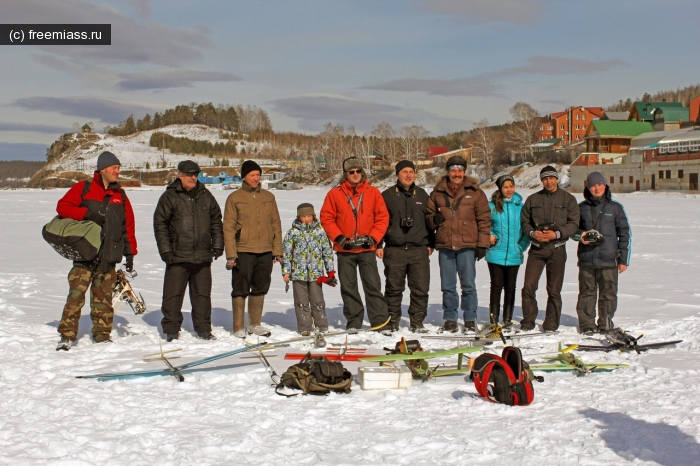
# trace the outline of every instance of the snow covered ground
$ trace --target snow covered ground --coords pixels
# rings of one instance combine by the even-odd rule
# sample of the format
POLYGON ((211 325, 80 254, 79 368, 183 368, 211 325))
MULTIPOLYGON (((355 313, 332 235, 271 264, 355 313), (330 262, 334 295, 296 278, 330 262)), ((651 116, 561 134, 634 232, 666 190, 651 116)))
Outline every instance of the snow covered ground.
MULTIPOLYGON (((136 211, 139 251, 135 263, 140 275, 131 283, 146 299, 150 312, 136 317, 127 306, 118 310, 111 344, 93 344, 89 337, 90 321, 85 308, 78 345, 68 352, 56 352, 57 327, 67 290, 66 275, 71 265, 41 240, 40 228, 53 216, 56 202, 65 191, 0 191, 0 321, 0 464, 279 464, 544 464, 565 465, 634 464, 691 465, 700 459, 700 407, 696 401, 700 381, 700 288, 698 284, 700 256, 700 196, 677 193, 636 193, 615 196, 625 204, 633 229, 633 259, 629 270, 620 277, 620 304, 615 323, 649 341, 684 339, 680 345, 643 354, 581 353, 585 361, 629 363, 631 368, 579 377, 566 373, 545 374, 545 382, 535 385, 535 402, 526 408, 492 404, 477 397, 473 384, 461 376, 440 378, 402 390, 363 391, 355 384, 350 395, 280 397, 275 394, 268 374, 255 356, 236 356, 217 362, 227 370, 190 374, 182 384, 168 377, 106 382, 74 378, 79 375, 160 367, 158 362, 143 362, 142 355, 157 352, 161 340, 159 311, 163 269, 152 234, 152 214, 162 188, 140 188, 127 191, 136 211)), ((242 347, 242 342, 231 335, 230 278, 221 259, 214 263, 213 319, 216 342, 194 339, 187 298, 184 330, 178 343, 163 344, 166 349, 183 348, 175 364, 242 347)), ((575 244, 571 243, 563 293, 564 307, 561 334, 522 340, 524 355, 555 351, 558 342, 581 342, 576 319, 577 274, 575 244)), ((281 341, 296 336, 292 294, 286 294, 277 265, 263 321, 273 329, 271 340, 281 341)), ((312 202, 318 211, 327 189, 276 192, 286 232, 300 202, 312 202)), ((442 322, 438 264, 433 255, 428 326, 433 333, 442 322)), ((350 345, 377 348, 394 345, 400 336, 412 337, 405 318, 398 336, 388 337, 364 332, 350 338, 350 345)), ((331 326, 344 329, 339 290, 324 287, 331 326)), ((486 321, 489 283, 486 263, 477 264, 480 321, 486 321)), ((270 353, 269 361, 280 374, 292 363, 283 359, 286 348, 270 353)), ((424 348, 439 349, 455 346, 447 342, 423 340, 424 348)), ((230 192, 213 189, 221 206, 230 192)), ((538 298, 542 309, 546 299, 543 281, 538 298)), ((344 337, 329 338, 329 343, 344 343, 344 337)), ((347 363, 347 367, 356 374, 358 364, 347 363)), ((517 298, 516 321, 522 315, 517 298)), ((293 349, 310 348, 298 343, 293 349)))

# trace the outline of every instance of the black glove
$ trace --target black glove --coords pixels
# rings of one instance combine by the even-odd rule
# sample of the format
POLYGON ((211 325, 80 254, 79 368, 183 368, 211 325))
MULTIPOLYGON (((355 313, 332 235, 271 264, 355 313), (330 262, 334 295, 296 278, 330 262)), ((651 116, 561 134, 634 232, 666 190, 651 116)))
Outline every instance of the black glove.
POLYGON ((445 222, 445 218, 443 214, 439 211, 437 211, 433 216, 433 223, 437 226, 438 226, 445 222))
POLYGON ((232 270, 232 269, 237 267, 237 260, 238 259, 235 258, 227 260, 226 265, 226 269, 228 270, 232 270))
POLYGON ((326 283, 326 284, 332 287, 333 287, 337 286, 338 282, 337 278, 335 276, 331 278, 326 283))
POLYGON ((125 268, 127 272, 133 272, 133 255, 129 255, 125 257, 126 261, 125 262, 125 268))
POLYGON ((486 254, 487 250, 487 248, 481 247, 477 247, 476 250, 476 260, 478 261, 484 258, 486 254))
POLYGON ((105 216, 99 212, 95 212, 88 209, 88 210, 84 218, 84 220, 88 220, 93 222, 100 226, 101 227, 103 227, 105 223, 105 216))
POLYGON ((336 242, 340 245, 342 249, 347 250, 351 250, 352 248, 352 244, 350 244, 349 238, 343 235, 339 235, 339 236, 335 238, 335 242, 336 242))
POLYGON ((213 250, 214 254, 214 260, 216 260, 223 255, 223 249, 218 248, 214 248, 213 250))
POLYGON ((362 237, 362 245, 363 247, 368 249, 372 248, 375 243, 376 245, 376 241, 370 236, 366 236, 362 237))
POLYGON ((163 262, 169 265, 170 264, 172 264, 173 258, 173 252, 171 251, 170 251, 160 254, 160 256, 163 262))

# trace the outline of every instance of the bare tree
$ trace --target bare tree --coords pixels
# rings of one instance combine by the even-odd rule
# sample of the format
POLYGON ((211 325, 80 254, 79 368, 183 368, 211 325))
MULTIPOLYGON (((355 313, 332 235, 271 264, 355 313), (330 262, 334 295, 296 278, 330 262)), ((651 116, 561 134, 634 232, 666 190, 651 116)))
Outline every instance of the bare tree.
POLYGON ((392 126, 388 122, 383 122, 374 127, 371 133, 375 140, 375 144, 377 151, 383 158, 386 161, 393 166, 397 161, 400 149, 396 133, 392 126))
POLYGON ((366 170, 371 171, 372 165, 372 157, 374 153, 373 137, 361 136, 357 135, 354 125, 353 125, 348 128, 348 135, 351 139, 352 155, 356 156, 362 159, 366 170))
POLYGON ((74 122, 72 125, 72 127, 75 133, 76 133, 80 132, 80 126, 78 122, 74 122))
POLYGON ((430 132, 420 125, 406 125, 401 128, 398 137, 398 141, 407 159, 415 161, 418 157, 420 155, 424 153, 426 148, 426 138, 429 136, 430 132))
POLYGON ((488 176, 492 176, 496 152, 496 138, 494 132, 490 127, 487 119, 483 119, 474 124, 474 129, 472 133, 474 138, 470 145, 474 153, 485 166, 488 176))
POLYGON ((535 160, 533 145, 537 140, 537 127, 539 116, 538 112, 534 108, 528 104, 523 102, 518 102, 510 109, 510 113, 514 120, 508 132, 508 137, 509 141, 517 146, 519 151, 528 153, 534 163, 535 160))

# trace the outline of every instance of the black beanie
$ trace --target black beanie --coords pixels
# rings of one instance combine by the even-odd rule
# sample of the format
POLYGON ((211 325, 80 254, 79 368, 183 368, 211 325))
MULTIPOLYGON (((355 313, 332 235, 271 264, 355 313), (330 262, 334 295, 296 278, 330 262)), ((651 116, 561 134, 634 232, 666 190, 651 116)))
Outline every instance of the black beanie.
POLYGON ((409 160, 400 160, 395 166, 395 171, 398 176, 399 172, 405 168, 412 168, 415 172, 415 167, 414 163, 409 160))
POLYGON ((466 171, 467 163, 465 159, 463 157, 459 156, 453 156, 447 160, 446 165, 446 169, 449 170, 449 167, 453 165, 457 165, 462 166, 465 171, 466 171))
POLYGON ((120 161, 113 153, 108 151, 103 151, 98 157, 96 166, 96 170, 99 171, 114 165, 121 165, 120 161))
POLYGON ((502 186, 506 181, 510 181, 514 184, 515 184, 515 180, 514 180, 513 176, 507 174, 499 177, 498 178, 495 183, 496 183, 497 188, 500 190, 502 186))
POLYGON ((556 169, 550 165, 543 167, 540 173, 540 180, 542 180, 547 177, 553 177, 558 179, 559 177, 558 173, 556 169))
POLYGON ((251 171, 255 171, 256 170, 260 172, 260 174, 262 174, 262 170, 261 168, 255 161, 251 160, 245 160, 241 166, 241 178, 245 178, 251 171))

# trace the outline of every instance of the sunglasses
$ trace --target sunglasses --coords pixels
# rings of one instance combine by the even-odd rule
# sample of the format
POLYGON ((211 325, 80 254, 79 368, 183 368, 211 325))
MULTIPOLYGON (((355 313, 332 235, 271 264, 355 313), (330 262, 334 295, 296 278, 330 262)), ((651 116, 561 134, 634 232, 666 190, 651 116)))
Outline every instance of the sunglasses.
POLYGON ((198 173, 183 173, 181 174, 185 177, 198 177, 198 173))
POLYGON ((450 166, 449 167, 449 171, 465 171, 465 167, 464 167, 460 165, 452 165, 450 166))
POLYGON ((358 169, 356 170, 349 170, 345 173, 352 175, 357 174, 362 174, 363 172, 363 170, 362 169, 358 169))

